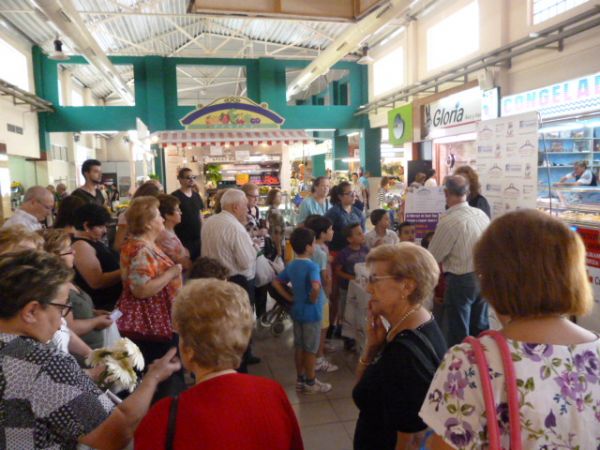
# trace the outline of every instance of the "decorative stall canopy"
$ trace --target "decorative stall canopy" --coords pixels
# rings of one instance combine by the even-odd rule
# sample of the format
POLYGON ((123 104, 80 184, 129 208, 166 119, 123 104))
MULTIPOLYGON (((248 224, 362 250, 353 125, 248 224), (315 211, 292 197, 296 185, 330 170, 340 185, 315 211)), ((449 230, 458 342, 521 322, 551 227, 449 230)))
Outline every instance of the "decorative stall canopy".
POLYGON ((227 97, 216 100, 207 106, 199 106, 197 109, 189 113, 179 121, 187 130, 200 129, 238 129, 242 128, 249 129, 269 129, 280 128, 285 121, 283 117, 268 108, 268 103, 258 104, 248 98, 242 97, 227 97))
POLYGON ((287 144, 300 143, 307 144, 313 141, 303 130, 279 130, 280 126, 285 122, 284 118, 268 108, 266 103, 258 104, 246 97, 226 97, 217 100, 206 106, 200 105, 181 119, 180 123, 185 127, 187 131, 166 131, 154 134, 158 138, 163 147, 173 145, 181 147, 196 146, 208 146, 271 145, 279 143, 287 144))
POLYGON ((279 143, 291 144, 300 142, 306 144, 312 142, 312 138, 307 135, 303 130, 264 130, 214 131, 205 130, 207 131, 169 131, 157 133, 163 148, 172 145, 183 147, 192 146, 222 146, 229 145, 233 146, 246 145, 258 145, 262 144, 271 145, 279 143))

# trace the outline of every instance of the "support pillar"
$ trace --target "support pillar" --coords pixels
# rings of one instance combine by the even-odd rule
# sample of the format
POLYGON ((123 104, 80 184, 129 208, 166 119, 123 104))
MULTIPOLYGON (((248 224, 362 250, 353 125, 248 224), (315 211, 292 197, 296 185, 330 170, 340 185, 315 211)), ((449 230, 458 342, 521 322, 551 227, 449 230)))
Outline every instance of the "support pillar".
POLYGON ((366 128, 362 130, 361 129, 359 146, 360 154, 360 161, 365 173, 370 172, 371 176, 376 177, 381 176, 381 128, 366 128))
POLYGON ((312 173, 314 178, 321 176, 326 176, 325 154, 312 155, 312 173))
POLYGON ((342 170, 348 170, 348 163, 342 160, 349 157, 348 150, 348 137, 344 135, 340 136, 336 135, 333 140, 333 171, 342 170))

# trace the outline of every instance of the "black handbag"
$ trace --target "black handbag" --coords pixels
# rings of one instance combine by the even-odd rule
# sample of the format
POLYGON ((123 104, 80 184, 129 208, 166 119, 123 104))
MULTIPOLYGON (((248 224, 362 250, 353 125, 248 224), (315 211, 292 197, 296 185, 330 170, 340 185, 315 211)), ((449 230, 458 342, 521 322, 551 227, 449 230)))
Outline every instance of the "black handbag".
POLYGON ((171 402, 169 414, 168 419, 167 432, 165 450, 173 450, 174 441, 176 429, 176 421, 178 410, 178 396, 175 396, 171 402))

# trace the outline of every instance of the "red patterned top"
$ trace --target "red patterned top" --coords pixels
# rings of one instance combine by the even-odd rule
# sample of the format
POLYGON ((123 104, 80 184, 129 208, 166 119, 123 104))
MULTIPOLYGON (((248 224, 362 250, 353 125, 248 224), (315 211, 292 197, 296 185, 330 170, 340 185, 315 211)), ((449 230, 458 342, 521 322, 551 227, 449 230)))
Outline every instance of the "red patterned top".
POLYGON ((185 248, 180 240, 177 236, 174 231, 164 229, 158 237, 156 241, 156 245, 167 255, 175 262, 179 261, 184 258, 189 258, 190 256, 189 251, 185 248))

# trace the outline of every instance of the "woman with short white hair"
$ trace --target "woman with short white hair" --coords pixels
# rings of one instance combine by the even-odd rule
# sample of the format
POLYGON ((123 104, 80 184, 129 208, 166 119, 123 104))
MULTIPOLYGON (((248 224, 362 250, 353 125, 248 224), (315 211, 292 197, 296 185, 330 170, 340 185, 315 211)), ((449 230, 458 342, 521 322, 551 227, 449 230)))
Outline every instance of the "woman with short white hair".
POLYGON ((173 325, 179 334, 179 348, 184 366, 195 375, 196 385, 174 399, 164 399, 156 404, 144 419, 136 432, 135 449, 157 449, 157 443, 167 443, 167 436, 173 436, 173 448, 186 449, 205 448, 242 448, 246 450, 294 450, 304 448, 297 421, 284 390, 273 380, 235 372, 249 341, 253 326, 253 315, 246 292, 236 284, 216 279, 202 279, 189 281, 176 298, 173 308, 173 325), (172 411, 176 416, 176 420, 169 431, 169 418, 172 411))
POLYGON ((432 296, 439 274, 438 265, 432 255, 425 249, 412 243, 404 242, 394 245, 379 245, 368 254, 366 262, 370 272, 368 288, 370 295, 366 345, 357 368, 357 383, 353 391, 353 399, 360 412, 354 436, 354 450, 387 450, 420 448, 424 437, 425 423, 417 416, 434 374, 447 348, 441 332, 434 318, 422 304, 432 296), (390 324, 389 331, 384 327, 383 318, 390 324))

